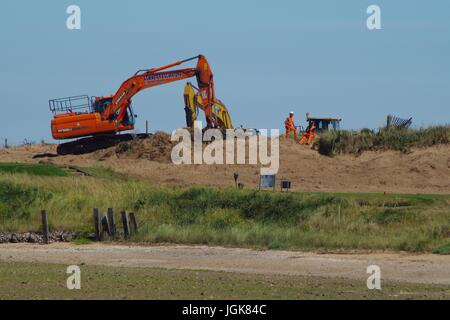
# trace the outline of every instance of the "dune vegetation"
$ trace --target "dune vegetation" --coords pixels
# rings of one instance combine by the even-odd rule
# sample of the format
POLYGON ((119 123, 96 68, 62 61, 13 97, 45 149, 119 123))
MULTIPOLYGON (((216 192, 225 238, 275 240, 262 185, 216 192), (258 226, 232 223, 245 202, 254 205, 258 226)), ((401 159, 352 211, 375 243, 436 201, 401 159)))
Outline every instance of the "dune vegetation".
POLYGON ((202 244, 280 249, 325 250, 355 249, 370 250, 399 250, 429 252, 448 246, 450 242, 450 195, 408 195, 312 193, 277 193, 248 190, 222 189, 198 186, 187 188, 158 188, 144 181, 138 181, 111 174, 109 179, 107 174, 110 170, 85 168, 93 174, 100 172, 99 176, 50 176, 34 175, 30 180, 30 173, 0 173, 0 231, 22 232, 40 230, 40 209, 46 209, 49 214, 50 228, 78 232, 81 237, 87 237, 93 232, 92 213, 94 206, 103 212, 112 206, 117 213, 121 210, 135 211, 141 231, 131 241, 154 243, 202 244))
POLYGON ((377 131, 366 129, 358 131, 332 131, 321 134, 318 140, 318 146, 320 154, 331 156, 339 154, 359 154, 365 151, 374 150, 396 150, 404 152, 408 152, 412 147, 429 147, 431 146, 450 143, 450 126, 437 126, 433 127, 420 129, 381 129, 377 131))

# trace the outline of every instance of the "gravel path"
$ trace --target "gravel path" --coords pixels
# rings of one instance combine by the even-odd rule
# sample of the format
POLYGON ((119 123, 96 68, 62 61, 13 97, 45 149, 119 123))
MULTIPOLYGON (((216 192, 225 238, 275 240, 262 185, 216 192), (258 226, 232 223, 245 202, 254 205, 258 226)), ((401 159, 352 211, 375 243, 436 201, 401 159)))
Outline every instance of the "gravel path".
POLYGON ((450 256, 441 256, 428 254, 418 255, 400 253, 342 254, 322 254, 287 251, 261 251, 244 249, 198 246, 176 246, 172 245, 156 246, 134 246, 99 244, 81 245, 75 245, 67 243, 57 243, 47 246, 32 244, 0 244, 0 262, 54 263, 63 264, 78 264, 132 267, 205 270, 247 273, 292 275, 306 275, 328 277, 338 277, 354 279, 365 279, 369 276, 366 272, 368 265, 378 265, 381 269, 382 280, 414 283, 450 285, 450 256))

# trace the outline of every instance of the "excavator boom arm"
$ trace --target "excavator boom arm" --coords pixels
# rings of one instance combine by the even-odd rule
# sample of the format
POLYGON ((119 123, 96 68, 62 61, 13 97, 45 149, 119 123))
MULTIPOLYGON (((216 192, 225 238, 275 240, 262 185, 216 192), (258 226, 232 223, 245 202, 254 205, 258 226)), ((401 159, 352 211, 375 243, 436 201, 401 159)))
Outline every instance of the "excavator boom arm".
POLYGON ((142 90, 148 88, 182 80, 196 76, 199 88, 199 93, 208 123, 212 117, 211 107, 216 101, 214 90, 213 76, 209 64, 204 56, 200 55, 195 57, 176 62, 160 67, 147 70, 140 70, 135 75, 124 82, 113 97, 111 105, 104 111, 103 118, 109 120, 114 119, 119 122, 122 121, 131 102, 132 97, 142 90), (198 59, 197 68, 190 68, 166 71, 166 70, 195 59, 198 59))
POLYGON ((161 85, 185 79, 190 78, 196 75, 196 69, 180 69, 182 70, 177 70, 162 72, 149 72, 139 75, 134 76, 124 82, 114 96, 110 106, 105 112, 105 119, 115 118, 118 122, 122 121, 127 109, 131 102, 132 97, 142 90, 152 87, 161 85))

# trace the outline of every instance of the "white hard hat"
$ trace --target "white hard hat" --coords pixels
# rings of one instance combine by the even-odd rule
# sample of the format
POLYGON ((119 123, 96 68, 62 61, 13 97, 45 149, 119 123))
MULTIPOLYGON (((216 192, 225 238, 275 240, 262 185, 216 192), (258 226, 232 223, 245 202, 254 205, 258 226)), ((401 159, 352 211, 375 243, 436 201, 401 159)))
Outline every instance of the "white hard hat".
POLYGON ((293 115, 295 113, 292 111, 289 113, 293 115))

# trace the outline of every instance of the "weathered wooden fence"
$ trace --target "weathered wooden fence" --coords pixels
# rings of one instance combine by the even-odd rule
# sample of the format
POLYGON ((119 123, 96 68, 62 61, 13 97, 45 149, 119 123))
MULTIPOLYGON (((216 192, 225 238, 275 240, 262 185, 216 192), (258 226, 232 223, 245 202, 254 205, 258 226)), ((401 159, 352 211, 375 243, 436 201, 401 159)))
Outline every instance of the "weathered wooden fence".
POLYGON ((414 118, 406 119, 402 119, 392 115, 388 115, 387 118, 387 128, 397 128, 402 129, 402 128, 406 129, 410 127, 412 124, 412 119, 414 118))
MULTIPOLYGON (((93 220, 95 233, 95 237, 96 241, 105 241, 117 239, 120 235, 116 225, 115 212, 114 208, 108 208, 107 213, 103 213, 100 219, 99 209, 94 207, 93 214, 93 220)), ((123 230, 122 234, 124 239, 129 239, 129 237, 138 233, 138 224, 136 214, 133 212, 128 213, 127 211, 123 210, 121 213, 121 218, 123 230)))
MULTIPOLYGON (((107 212, 100 214, 99 208, 94 208, 93 211, 94 237, 95 241, 106 241, 118 239, 122 234, 124 239, 129 239, 131 235, 136 235, 138 232, 138 224, 136 214, 133 212, 121 211, 121 217, 123 229, 123 232, 119 232, 117 228, 114 210, 113 208, 108 208, 107 212)), ((44 244, 50 244, 49 220, 47 210, 41 210, 41 225, 44 244)))

